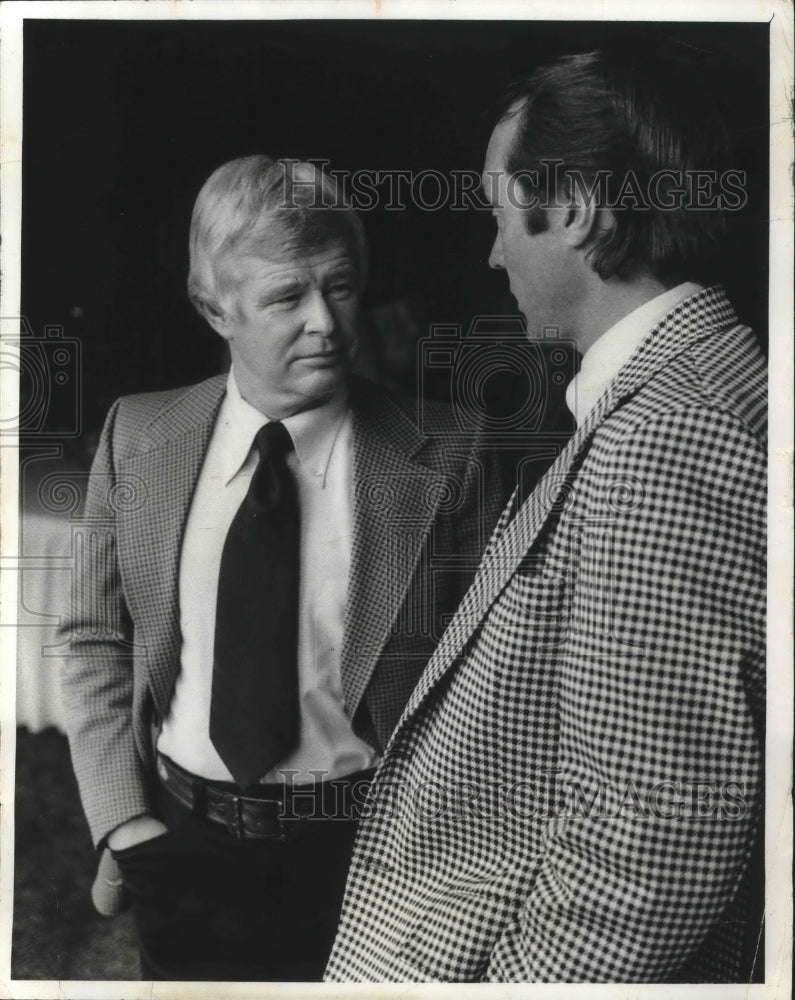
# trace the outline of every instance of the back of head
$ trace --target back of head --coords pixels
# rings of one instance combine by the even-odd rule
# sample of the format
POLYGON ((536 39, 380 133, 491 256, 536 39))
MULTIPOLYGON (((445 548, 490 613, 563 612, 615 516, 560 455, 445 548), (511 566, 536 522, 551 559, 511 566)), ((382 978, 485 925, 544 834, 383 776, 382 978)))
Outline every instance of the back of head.
POLYGON ((202 187, 195 203, 190 227, 188 295, 201 314, 222 312, 224 301, 230 290, 230 265, 235 259, 252 256, 274 261, 296 261, 316 254, 331 245, 340 244, 346 248, 359 272, 360 284, 365 282, 367 267, 367 248, 362 224, 355 212, 345 203, 333 180, 315 165, 290 159, 274 160, 262 154, 229 161, 215 170, 202 187))
MULTIPOLYGON (((625 43, 563 58, 539 69, 512 89, 505 118, 517 115, 517 129, 506 162, 508 173, 540 177, 537 207, 548 197, 558 204, 578 191, 613 211, 614 224, 601 230, 589 248, 589 263, 603 279, 649 274, 669 285, 685 279, 712 281, 725 230, 725 211, 733 197, 721 188, 732 162, 727 131, 717 111, 717 78, 704 67, 709 58, 684 46, 643 43, 632 47, 625 43)), ((542 206, 528 211, 528 226, 533 233, 545 227, 542 206)))

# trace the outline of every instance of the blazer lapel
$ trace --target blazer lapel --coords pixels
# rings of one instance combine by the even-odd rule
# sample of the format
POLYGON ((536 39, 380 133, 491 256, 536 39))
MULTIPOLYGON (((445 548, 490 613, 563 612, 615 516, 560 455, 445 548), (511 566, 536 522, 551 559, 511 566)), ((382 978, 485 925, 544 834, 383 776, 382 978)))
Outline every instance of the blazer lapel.
POLYGON ((577 458, 586 447, 596 426, 604 419, 609 397, 604 397, 579 428, 564 450, 536 487, 531 496, 508 523, 501 535, 493 540, 488 555, 481 564, 472 583, 409 701, 397 728, 415 711, 425 697, 459 656, 497 597, 525 557, 563 490, 565 478, 577 458))
MULTIPOLYGON (((353 718, 398 615, 417 615, 416 627, 420 627, 423 608, 411 606, 405 601, 439 505, 447 490, 447 478, 414 460, 413 455, 422 448, 425 439, 405 414, 386 397, 370 397, 362 406, 360 386, 352 398, 354 425, 354 533, 341 664, 341 674, 347 714, 353 718)), ((419 587, 418 600, 424 595, 419 587)))
POLYGON ((722 289, 715 286, 691 296, 668 314, 649 335, 622 369, 572 437, 567 446, 499 537, 493 540, 472 584, 444 635, 396 727, 396 733, 461 654, 496 599, 524 559, 555 506, 565 500, 567 475, 588 446, 597 429, 621 403, 696 341, 736 324, 736 317, 722 289))
POLYGON ((224 393, 225 377, 220 377, 196 386, 157 417, 144 432, 138 452, 120 463, 119 478, 144 484, 145 502, 126 513, 119 523, 126 536, 125 550, 134 552, 127 569, 126 592, 135 619, 143 624, 150 647, 147 651, 150 687, 161 718, 165 716, 178 670, 181 640, 179 618, 179 559, 186 520, 194 488, 211 436, 216 414, 224 393))

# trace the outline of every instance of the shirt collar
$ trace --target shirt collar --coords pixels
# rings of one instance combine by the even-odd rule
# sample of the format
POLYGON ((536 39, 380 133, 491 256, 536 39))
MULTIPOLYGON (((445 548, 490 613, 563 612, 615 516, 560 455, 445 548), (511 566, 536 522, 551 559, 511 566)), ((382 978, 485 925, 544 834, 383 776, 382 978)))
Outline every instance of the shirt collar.
MULTIPOLYGON (((336 440, 348 414, 348 393, 346 385, 323 405, 285 418, 282 422, 292 438, 297 459, 311 474, 321 487, 325 485, 326 474, 336 440)), ((261 427, 270 422, 266 415, 254 407, 242 397, 232 369, 229 373, 224 401, 218 418, 221 432, 224 436, 222 471, 224 485, 228 484, 244 466, 252 450, 256 433, 261 427)))
POLYGON ((583 356, 579 373, 567 387, 566 401, 578 424, 582 422, 606 389, 639 346, 666 315, 684 300, 702 289, 701 285, 691 282, 684 282, 649 300, 625 316, 599 337, 583 356))

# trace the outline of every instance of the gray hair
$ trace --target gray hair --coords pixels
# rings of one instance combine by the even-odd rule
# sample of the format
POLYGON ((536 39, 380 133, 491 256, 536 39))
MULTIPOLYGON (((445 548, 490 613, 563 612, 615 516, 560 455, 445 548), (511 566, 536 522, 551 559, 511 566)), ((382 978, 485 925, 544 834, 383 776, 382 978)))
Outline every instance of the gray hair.
POLYGON ((263 154, 231 160, 215 170, 202 187, 194 204, 189 237, 190 262, 188 280, 188 296, 201 314, 223 312, 223 300, 230 290, 226 264, 230 258, 245 256, 292 260, 318 252, 331 243, 342 243, 350 254, 358 271, 361 288, 366 280, 368 254, 364 229, 358 216, 342 197, 334 180, 314 164, 288 159, 273 160, 263 154))

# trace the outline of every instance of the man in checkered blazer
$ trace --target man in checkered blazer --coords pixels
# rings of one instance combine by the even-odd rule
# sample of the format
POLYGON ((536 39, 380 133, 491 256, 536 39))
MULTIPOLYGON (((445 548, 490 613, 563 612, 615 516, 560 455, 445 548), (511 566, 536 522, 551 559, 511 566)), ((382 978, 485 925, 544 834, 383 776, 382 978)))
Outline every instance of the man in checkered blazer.
POLYGON ((489 264, 505 271, 533 338, 551 325, 576 341, 584 362, 566 396, 579 425, 572 440, 529 497, 515 496, 501 518, 476 577, 394 730, 372 787, 367 817, 359 830, 338 933, 326 973, 330 981, 571 982, 732 982, 749 974, 743 963, 751 863, 761 824, 765 565, 765 364, 751 331, 739 323, 721 287, 710 284, 711 250, 721 242, 721 207, 695 212, 693 170, 721 170, 721 141, 705 83, 677 53, 596 53, 563 58, 519 85, 491 137, 482 181, 498 225, 489 264), (620 202, 630 188, 650 199, 643 212, 620 202))

